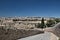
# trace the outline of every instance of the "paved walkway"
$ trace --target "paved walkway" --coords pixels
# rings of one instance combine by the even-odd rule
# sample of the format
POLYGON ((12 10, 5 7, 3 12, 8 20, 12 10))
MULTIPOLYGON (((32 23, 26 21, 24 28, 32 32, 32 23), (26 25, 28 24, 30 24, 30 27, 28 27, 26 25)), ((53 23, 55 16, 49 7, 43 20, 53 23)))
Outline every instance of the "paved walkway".
POLYGON ((58 39, 54 34, 49 32, 45 32, 44 34, 40 34, 32 36, 30 36, 25 38, 19 39, 17 40, 58 40, 58 39))

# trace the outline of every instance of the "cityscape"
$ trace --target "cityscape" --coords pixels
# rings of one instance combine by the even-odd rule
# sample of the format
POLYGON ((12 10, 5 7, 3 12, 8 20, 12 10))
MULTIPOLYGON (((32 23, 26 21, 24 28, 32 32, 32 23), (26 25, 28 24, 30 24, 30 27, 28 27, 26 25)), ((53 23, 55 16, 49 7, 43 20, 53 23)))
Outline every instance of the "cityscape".
POLYGON ((0 0, 0 40, 60 40, 60 0, 0 0))

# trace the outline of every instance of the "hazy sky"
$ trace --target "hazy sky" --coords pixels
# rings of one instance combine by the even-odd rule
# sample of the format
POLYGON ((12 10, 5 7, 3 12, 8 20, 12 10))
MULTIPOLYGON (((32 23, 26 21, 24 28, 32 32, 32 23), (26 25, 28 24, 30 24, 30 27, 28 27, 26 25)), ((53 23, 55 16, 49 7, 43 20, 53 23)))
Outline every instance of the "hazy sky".
POLYGON ((0 0, 0 16, 43 16, 50 17, 48 16, 60 17, 60 0, 0 0))

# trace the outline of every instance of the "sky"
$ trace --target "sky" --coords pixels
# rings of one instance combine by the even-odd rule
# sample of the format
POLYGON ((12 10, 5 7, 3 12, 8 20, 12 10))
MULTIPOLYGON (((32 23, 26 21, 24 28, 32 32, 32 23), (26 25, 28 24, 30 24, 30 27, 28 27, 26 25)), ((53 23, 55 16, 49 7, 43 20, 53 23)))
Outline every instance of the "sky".
POLYGON ((7 17, 12 16, 38 16, 42 17, 40 16, 49 17, 60 17, 60 0, 0 0, 0 15, 1 17, 5 16, 9 16, 7 17))

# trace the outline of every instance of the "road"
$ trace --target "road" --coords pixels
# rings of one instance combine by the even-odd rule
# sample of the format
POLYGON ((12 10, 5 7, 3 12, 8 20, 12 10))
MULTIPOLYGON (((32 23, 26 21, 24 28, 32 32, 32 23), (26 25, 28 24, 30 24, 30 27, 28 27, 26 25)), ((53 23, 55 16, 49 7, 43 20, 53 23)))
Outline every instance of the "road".
POLYGON ((17 39, 20 40, 58 40, 56 36, 49 32, 45 32, 44 34, 40 34, 32 36, 26 37, 27 38, 17 39))

